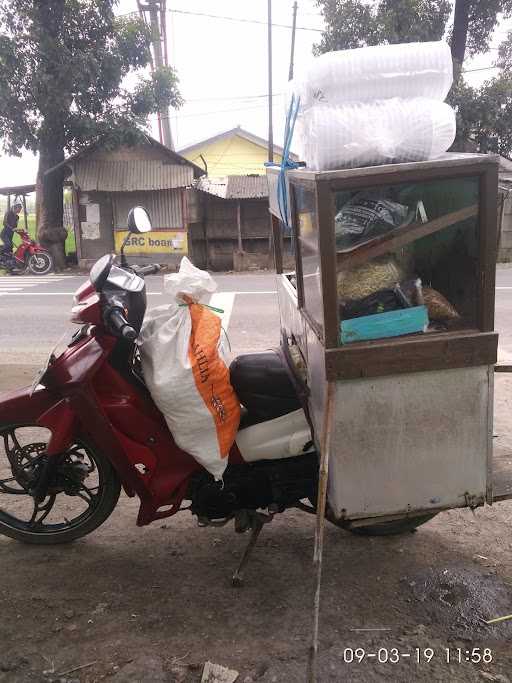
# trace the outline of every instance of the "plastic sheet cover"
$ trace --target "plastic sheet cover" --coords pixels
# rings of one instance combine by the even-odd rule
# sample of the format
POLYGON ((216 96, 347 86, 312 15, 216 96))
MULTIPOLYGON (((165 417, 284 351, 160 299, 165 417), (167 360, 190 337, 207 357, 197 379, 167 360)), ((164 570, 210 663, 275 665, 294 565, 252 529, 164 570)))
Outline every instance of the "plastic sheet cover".
POLYGON ((452 62, 450 48, 444 41, 434 42, 378 46, 327 53, 316 58, 291 85, 290 92, 300 97, 300 109, 296 124, 293 147, 310 170, 327 170, 432 159, 444 153, 453 143, 456 130, 455 112, 443 102, 452 84, 452 62))

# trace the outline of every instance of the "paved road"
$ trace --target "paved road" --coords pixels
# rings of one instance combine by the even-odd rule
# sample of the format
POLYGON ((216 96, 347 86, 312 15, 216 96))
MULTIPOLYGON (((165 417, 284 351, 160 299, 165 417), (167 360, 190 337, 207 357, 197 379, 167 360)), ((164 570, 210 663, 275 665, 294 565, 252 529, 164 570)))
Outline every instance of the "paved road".
MULTIPOLYGON (((68 321, 73 294, 82 282, 86 280, 85 276, 52 276, 45 277, 0 277, 0 336, 1 340, 0 363, 40 363, 66 329, 74 327, 68 321)), ((270 347, 279 341, 279 318, 274 275, 270 273, 246 274, 223 274, 215 275, 219 288, 210 303, 226 310, 225 323, 234 354, 270 347)), ((496 299, 496 328, 500 334, 500 360, 512 360, 512 267, 499 266, 497 276, 496 299)), ((163 289, 162 275, 147 278, 149 306, 164 305, 167 299, 163 289)))
MULTIPOLYGON (((0 278, 0 337, 1 341, 0 364, 13 363, 40 363, 65 331, 74 327, 68 320, 74 292, 86 280, 86 276, 49 276, 40 280, 23 276, 0 278)), ((279 316, 276 296, 274 275, 268 273, 242 274, 215 275, 219 290, 211 299, 211 304, 226 310, 224 323, 234 353, 267 348, 279 342, 279 316)), ((160 275, 147 278, 148 298, 149 306, 163 305, 168 300, 163 290, 163 279, 160 275)))

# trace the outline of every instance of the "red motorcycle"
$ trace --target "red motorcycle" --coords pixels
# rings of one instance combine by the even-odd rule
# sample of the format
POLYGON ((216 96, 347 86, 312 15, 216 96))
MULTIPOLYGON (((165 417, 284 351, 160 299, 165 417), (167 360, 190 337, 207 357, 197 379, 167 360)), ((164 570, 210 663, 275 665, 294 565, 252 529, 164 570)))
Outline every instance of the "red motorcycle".
POLYGON ((32 239, 26 230, 20 229, 16 231, 22 240, 13 255, 0 254, 0 267, 3 267, 12 272, 29 272, 35 275, 45 275, 49 273, 53 270, 53 259, 51 255, 47 250, 32 239))
MULTIPOLYGON (((136 343, 146 308, 145 275, 158 272, 160 266, 128 267, 123 249, 119 266, 113 253, 104 256, 90 269, 90 280, 76 291, 71 321, 81 325, 60 355, 53 353, 32 386, 0 395, 0 533, 28 543, 49 544, 68 542, 88 534, 104 522, 115 508, 122 487, 127 495, 141 498, 137 524, 144 525, 188 508, 201 525, 223 525, 234 518, 236 531, 253 530, 243 564, 263 525, 276 514, 294 506, 313 513, 315 508, 300 501, 316 499, 318 461, 305 415, 287 364, 276 351, 239 356, 231 365, 231 380, 245 410, 222 482, 218 482, 187 453, 177 447, 163 417, 154 404, 143 380, 136 343)), ((152 228, 146 210, 138 207, 129 213, 129 231, 146 232, 152 228)), ((241 567, 233 579, 240 582, 241 567)))

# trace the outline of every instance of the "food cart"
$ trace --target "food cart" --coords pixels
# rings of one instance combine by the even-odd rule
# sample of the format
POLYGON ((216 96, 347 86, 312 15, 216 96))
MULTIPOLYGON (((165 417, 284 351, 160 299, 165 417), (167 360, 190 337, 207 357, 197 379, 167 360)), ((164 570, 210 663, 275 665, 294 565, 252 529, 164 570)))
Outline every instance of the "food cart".
POLYGON ((332 520, 353 531, 394 532, 416 527, 443 509, 475 507, 512 497, 512 471, 506 470, 507 455, 493 452, 493 377, 497 354, 498 335, 494 331, 494 310, 497 228, 498 158, 488 155, 447 153, 437 160, 321 172, 268 168, 268 175, 282 335, 302 373, 314 437, 321 456, 319 500, 327 496, 327 511, 332 520), (350 208, 359 210, 367 199, 389 201, 404 208, 402 219, 359 234, 344 232, 344 213, 350 208), (283 272, 283 236, 290 230, 295 262, 294 272, 283 272), (386 307, 388 293, 404 298, 403 307, 386 307), (328 490, 322 492, 322 477, 328 490))

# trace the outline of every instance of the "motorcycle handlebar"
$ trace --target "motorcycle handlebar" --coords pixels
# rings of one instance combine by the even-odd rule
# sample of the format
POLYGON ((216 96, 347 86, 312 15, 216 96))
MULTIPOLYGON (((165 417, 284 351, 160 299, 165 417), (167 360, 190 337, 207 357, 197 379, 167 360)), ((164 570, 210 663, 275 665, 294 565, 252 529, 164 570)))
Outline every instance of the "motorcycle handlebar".
POLYGON ((119 333, 121 337, 129 341, 133 341, 138 337, 136 330, 131 326, 129 324, 122 313, 119 308, 112 308, 108 315, 108 320, 113 330, 119 333))
POLYGON ((162 268, 157 264, 153 264, 151 265, 139 267, 134 268, 137 275, 142 276, 154 274, 158 273, 162 268))

